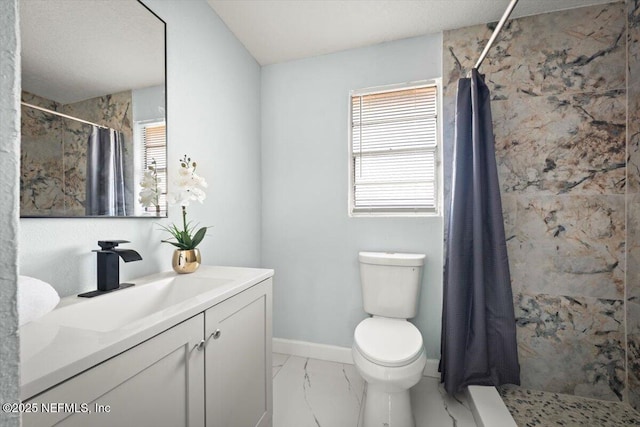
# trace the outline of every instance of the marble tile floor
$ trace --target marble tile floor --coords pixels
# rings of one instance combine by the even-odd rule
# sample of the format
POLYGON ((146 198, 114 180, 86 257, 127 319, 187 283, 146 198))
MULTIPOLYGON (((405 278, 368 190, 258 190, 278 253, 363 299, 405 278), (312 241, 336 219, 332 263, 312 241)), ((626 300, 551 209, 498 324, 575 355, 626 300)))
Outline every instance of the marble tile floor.
MULTIPOLYGON (((360 427, 363 397, 365 392, 365 383, 352 365, 273 353, 273 402, 274 408, 273 427, 360 427)), ((453 398, 446 395, 436 378, 424 377, 412 390, 411 396, 417 427, 476 427, 472 414, 464 397, 453 398)))
POLYGON ((604 401, 569 395, 540 391, 534 391, 515 386, 503 386, 499 388, 499 392, 505 403, 519 427, 530 427, 539 426, 544 427, 561 426, 614 427, 640 426, 640 414, 629 406, 619 402, 604 401))

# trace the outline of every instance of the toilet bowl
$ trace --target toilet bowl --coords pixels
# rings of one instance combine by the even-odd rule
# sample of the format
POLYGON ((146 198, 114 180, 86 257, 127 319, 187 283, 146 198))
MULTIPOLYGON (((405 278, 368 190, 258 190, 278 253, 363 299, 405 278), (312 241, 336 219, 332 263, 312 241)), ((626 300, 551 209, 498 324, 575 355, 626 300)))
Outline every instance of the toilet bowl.
POLYGON ((355 367, 367 384, 363 416, 363 426, 413 427, 415 424, 411 408, 409 389, 419 382, 426 363, 426 357, 420 332, 410 323, 405 320, 373 317, 364 320, 357 326, 352 351, 355 367))
POLYGON ((373 316, 360 322, 355 329, 352 355, 356 369, 367 383, 363 414, 363 427, 416 427, 411 407, 409 390, 420 381, 426 362, 426 357, 421 334, 417 328, 406 320, 416 316, 425 254, 413 254, 360 252, 359 257, 364 310, 373 316))

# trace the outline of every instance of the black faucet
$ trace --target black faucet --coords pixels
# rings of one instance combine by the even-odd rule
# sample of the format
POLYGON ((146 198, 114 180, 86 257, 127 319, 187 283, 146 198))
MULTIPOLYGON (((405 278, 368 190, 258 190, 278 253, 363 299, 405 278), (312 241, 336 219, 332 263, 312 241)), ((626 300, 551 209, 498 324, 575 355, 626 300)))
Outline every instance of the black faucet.
POLYGON ((102 250, 92 250, 97 253, 97 286, 98 290, 77 295, 80 297, 93 297, 117 290, 126 288, 135 285, 131 283, 119 283, 119 257, 128 262, 142 260, 140 254, 134 250, 117 248, 120 243, 129 243, 129 241, 123 240, 108 240, 103 241, 97 241, 102 250))

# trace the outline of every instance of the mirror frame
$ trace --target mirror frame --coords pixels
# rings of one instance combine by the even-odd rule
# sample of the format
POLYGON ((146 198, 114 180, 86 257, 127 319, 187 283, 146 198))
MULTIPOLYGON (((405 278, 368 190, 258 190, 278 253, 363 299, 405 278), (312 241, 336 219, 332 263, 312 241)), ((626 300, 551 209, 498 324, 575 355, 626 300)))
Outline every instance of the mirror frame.
MULTIPOLYGON (((163 30, 164 80, 164 107, 165 137, 166 147, 165 151, 166 159, 167 194, 169 189, 169 184, 168 179, 169 173, 168 150, 169 144, 168 131, 169 127, 168 104, 168 92, 167 47, 167 23, 141 0, 132 0, 142 6, 145 10, 151 14, 162 24, 163 30)), ((168 203, 165 199, 165 205, 163 210, 158 215, 61 215, 23 215, 21 207, 19 205, 20 219, 62 219, 60 218, 69 219, 98 218, 113 219, 157 219, 168 218, 168 203)), ((134 192, 134 205, 138 203, 138 194, 134 192)), ((132 123, 132 131, 135 132, 134 123, 132 123)), ((20 133, 20 139, 22 142, 22 130, 20 133)), ((23 89, 21 84, 20 92, 22 93, 23 89)), ((20 149, 22 154, 22 143, 20 149)))

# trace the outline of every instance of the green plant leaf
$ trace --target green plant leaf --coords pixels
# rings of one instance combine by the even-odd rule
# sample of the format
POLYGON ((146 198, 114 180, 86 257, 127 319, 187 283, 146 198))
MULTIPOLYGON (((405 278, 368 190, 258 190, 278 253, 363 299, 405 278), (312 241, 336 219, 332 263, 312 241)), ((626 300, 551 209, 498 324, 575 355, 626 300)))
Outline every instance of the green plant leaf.
POLYGON ((207 229, 207 227, 201 227, 195 234, 192 241, 192 248, 196 248, 198 244, 202 241, 205 236, 207 229))
POLYGON ((192 240, 190 234, 191 233, 187 230, 183 231, 182 231, 181 235, 182 237, 182 241, 189 249, 193 249, 192 244, 192 240))
POLYGON ((180 229, 174 224, 167 226, 160 224, 158 224, 162 230, 170 234, 170 238, 161 241, 161 242, 170 244, 182 250, 189 250, 194 249, 201 243, 205 236, 207 229, 212 227, 201 227, 197 229, 199 223, 186 222, 186 229, 180 229))
POLYGON ((168 243, 182 250, 186 250, 189 249, 184 247, 186 246, 181 243, 173 242, 167 240, 163 240, 160 242, 168 243))
POLYGON ((168 227, 163 225, 160 225, 160 226, 162 230, 167 232, 168 233, 174 238, 177 240, 179 240, 180 236, 179 231, 172 223, 172 225, 168 227))

